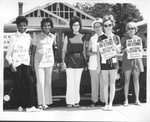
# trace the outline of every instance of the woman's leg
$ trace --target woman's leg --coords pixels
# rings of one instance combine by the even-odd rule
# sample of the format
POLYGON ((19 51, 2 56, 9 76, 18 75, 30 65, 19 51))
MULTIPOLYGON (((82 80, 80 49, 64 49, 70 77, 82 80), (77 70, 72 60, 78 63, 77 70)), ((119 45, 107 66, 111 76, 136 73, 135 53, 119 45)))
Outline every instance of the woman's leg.
POLYGON ((102 74, 100 72, 99 75, 99 82, 100 88, 99 86, 100 90, 99 88, 100 96, 100 101, 104 103, 105 102, 104 97, 104 83, 102 78, 102 74))
POLYGON ((27 90, 25 95, 27 96, 25 98, 27 99, 27 103, 26 107, 29 108, 35 105, 34 104, 33 101, 34 103, 34 88, 35 88, 33 79, 30 73, 30 69, 29 66, 23 65, 23 70, 22 68, 23 74, 22 73, 23 77, 24 83, 26 86, 27 90))
POLYGON ((135 92, 136 102, 139 102, 139 78, 140 72, 136 70, 133 70, 133 78, 134 88, 135 92))
POLYGON ((112 107, 113 102, 115 94, 115 84, 117 73, 117 69, 113 69, 115 70, 109 70, 109 74, 110 88, 110 95, 109 106, 112 107))
POLYGON ((17 66, 19 67, 15 67, 17 68, 17 72, 13 72, 14 76, 14 80, 17 81, 15 83, 15 87, 18 104, 18 108, 20 105, 23 109, 24 105, 23 98, 24 94, 23 96, 23 90, 24 88, 22 86, 22 71, 21 66, 17 66))
POLYGON ((45 75, 45 101, 47 105, 53 104, 52 103, 52 88, 51 84, 52 76, 52 69, 53 69, 51 66, 50 68, 46 68, 45 72, 46 70, 45 75))
POLYGON ((108 78, 108 70, 102 70, 101 73, 102 73, 102 77, 104 86, 104 92, 103 90, 104 96, 105 105, 108 105, 108 81, 109 83, 108 78))
POLYGON ((77 69, 73 69, 75 70, 74 83, 75 97, 75 102, 74 100, 75 104, 79 104, 80 100, 80 89, 81 77, 83 70, 83 68, 79 68, 77 69))
MULTIPOLYGON (((131 70, 126 71, 124 72, 125 78, 124 87, 125 101, 126 102, 127 102, 128 105, 128 97, 129 87, 131 74, 131 70)), ((127 103, 125 103, 125 104, 126 104, 127 103)))
POLYGON ((75 80, 74 73, 74 69, 70 68, 67 68, 66 71, 67 81, 66 79, 67 83, 66 96, 66 103, 69 104, 74 105, 75 103, 75 99, 74 101, 75 95, 75 94, 74 90, 75 92, 74 87, 74 78, 75 80))
POLYGON ((44 90, 45 76, 45 72, 43 68, 39 68, 37 64, 35 64, 35 69, 37 81, 37 93, 38 101, 38 105, 45 105, 45 101, 44 90))
POLYGON ((96 70, 90 70, 91 82, 91 98, 92 102, 96 103, 97 102, 98 102, 99 88, 99 76, 96 70))

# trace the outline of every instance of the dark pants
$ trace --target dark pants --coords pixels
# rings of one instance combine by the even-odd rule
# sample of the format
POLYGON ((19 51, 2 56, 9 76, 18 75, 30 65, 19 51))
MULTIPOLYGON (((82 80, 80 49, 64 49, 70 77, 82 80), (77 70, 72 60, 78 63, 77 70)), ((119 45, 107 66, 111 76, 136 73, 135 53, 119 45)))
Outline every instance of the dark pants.
POLYGON ((17 68, 17 72, 14 72, 15 79, 14 83, 15 81, 15 86, 18 103, 18 106, 22 106, 24 108, 32 107, 34 105, 35 91, 35 84, 32 76, 31 75, 30 71, 30 67, 22 64, 23 65, 18 66, 17 68))

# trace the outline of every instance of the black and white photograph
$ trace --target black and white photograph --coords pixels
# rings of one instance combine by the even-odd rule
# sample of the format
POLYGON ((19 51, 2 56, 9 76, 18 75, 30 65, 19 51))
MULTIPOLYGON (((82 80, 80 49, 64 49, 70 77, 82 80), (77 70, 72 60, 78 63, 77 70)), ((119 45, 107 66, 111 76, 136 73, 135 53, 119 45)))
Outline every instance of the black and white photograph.
POLYGON ((111 121, 150 122, 150 84, 149 82, 150 78, 149 74, 150 66, 149 62, 150 58, 149 52, 150 52, 149 42, 150 38, 148 31, 150 31, 149 25, 150 19, 150 0, 82 0, 78 1, 60 0, 0 0, 0 76, 0 121, 111 121), (132 53, 129 51, 136 48, 132 53), (104 43, 107 43, 106 48, 104 43), (135 40, 136 45, 133 44, 135 40), (102 46, 100 50, 100 45, 102 46))

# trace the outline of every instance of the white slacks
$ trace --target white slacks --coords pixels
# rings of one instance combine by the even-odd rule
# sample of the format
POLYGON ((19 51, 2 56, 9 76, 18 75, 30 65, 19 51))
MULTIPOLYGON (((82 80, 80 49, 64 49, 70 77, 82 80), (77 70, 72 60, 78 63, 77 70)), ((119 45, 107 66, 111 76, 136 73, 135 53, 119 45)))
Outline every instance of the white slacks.
POLYGON ((80 102, 80 87, 81 77, 83 70, 83 68, 67 68, 66 71, 67 79, 67 83, 66 98, 66 103, 68 104, 72 104, 72 105, 76 104, 80 102))
POLYGON ((100 101, 103 102, 104 102, 103 86, 102 78, 100 74, 96 72, 98 71, 96 70, 90 70, 91 82, 91 99, 94 103, 98 102, 99 98, 99 94, 100 96, 100 101))
POLYGON ((38 101, 38 105, 47 105, 45 104, 49 105, 52 104, 52 89, 51 85, 52 75, 52 69, 53 69, 52 67, 44 68, 39 68, 37 63, 36 65, 35 63, 35 69, 37 81, 37 93, 38 101))

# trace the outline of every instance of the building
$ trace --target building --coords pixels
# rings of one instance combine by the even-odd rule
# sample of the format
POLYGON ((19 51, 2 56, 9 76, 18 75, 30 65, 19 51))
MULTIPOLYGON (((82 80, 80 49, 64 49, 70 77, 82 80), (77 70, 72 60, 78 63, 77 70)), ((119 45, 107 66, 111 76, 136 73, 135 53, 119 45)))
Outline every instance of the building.
MULTIPOLYGON (((69 21, 71 17, 75 16, 79 16, 82 20, 82 25, 85 27, 91 27, 91 24, 94 19, 95 19, 94 17, 87 14, 81 10, 76 8, 73 6, 67 3, 57 2, 52 3, 48 3, 42 6, 38 6, 24 13, 22 13, 23 9, 23 3, 21 2, 18 3, 19 15, 21 15, 26 16, 29 22, 28 24, 28 28, 30 29, 34 29, 39 28, 40 24, 41 21, 43 17, 51 17, 54 23, 55 28, 56 27, 67 26, 69 25, 69 21)), ((9 24, 5 24, 4 31, 5 32, 11 32, 15 30, 16 30, 15 19, 17 18, 15 18, 11 20, 9 24)))

